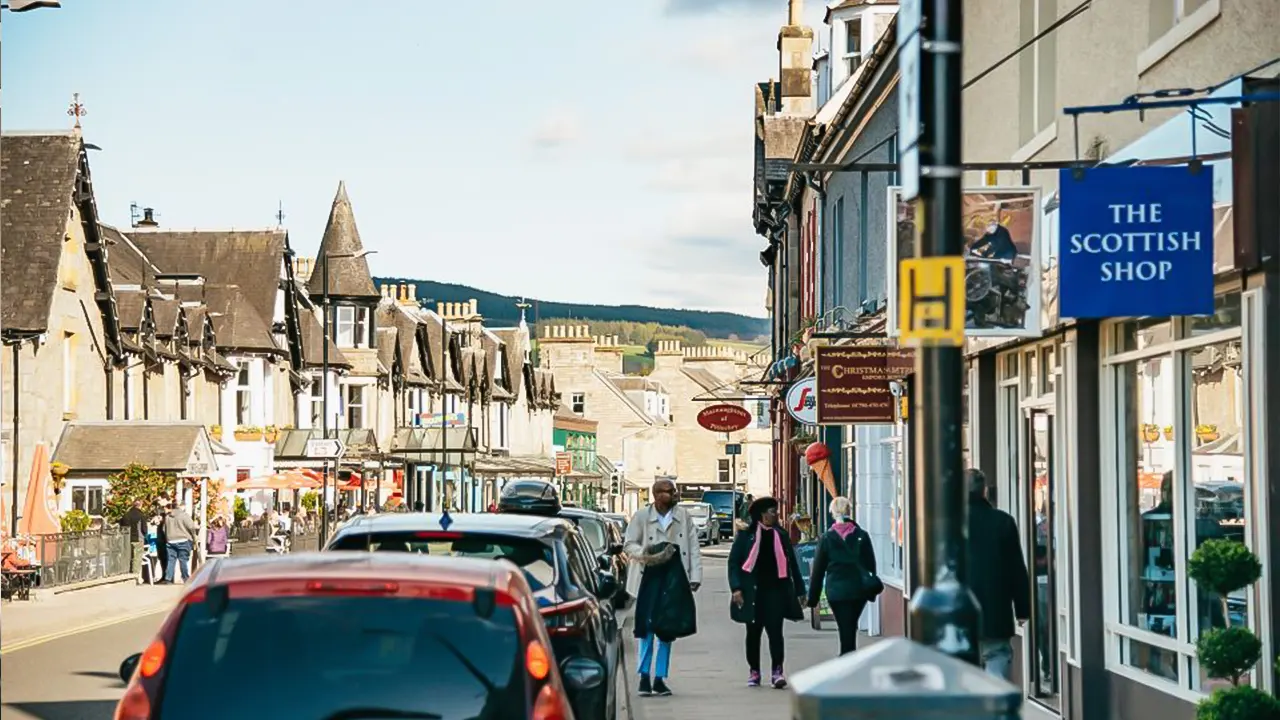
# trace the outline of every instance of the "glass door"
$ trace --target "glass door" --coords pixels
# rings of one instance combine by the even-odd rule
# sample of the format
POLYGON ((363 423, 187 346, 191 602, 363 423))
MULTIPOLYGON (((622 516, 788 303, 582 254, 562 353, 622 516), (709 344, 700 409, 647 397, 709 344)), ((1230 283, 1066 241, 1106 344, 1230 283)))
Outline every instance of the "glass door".
POLYGON ((1031 486, 1024 494, 1027 543, 1030 548, 1031 613, 1027 649, 1027 681, 1029 696, 1056 709, 1060 707, 1060 667, 1058 645, 1057 571, 1056 556, 1057 521, 1054 443, 1054 415, 1045 409, 1031 409, 1027 420, 1028 474, 1031 486))

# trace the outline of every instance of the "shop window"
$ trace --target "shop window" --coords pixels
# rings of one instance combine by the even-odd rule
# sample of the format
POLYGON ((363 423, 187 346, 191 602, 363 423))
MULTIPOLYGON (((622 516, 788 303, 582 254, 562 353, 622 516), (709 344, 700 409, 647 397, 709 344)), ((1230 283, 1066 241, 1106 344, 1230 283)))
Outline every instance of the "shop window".
POLYGON ((80 510, 93 517, 101 517, 104 503, 104 488, 99 485, 71 485, 71 492, 72 510, 80 510))
POLYGON ((1200 318, 1122 322, 1113 325, 1109 376, 1116 417, 1114 491, 1103 494, 1115 498, 1114 527, 1120 551, 1117 564, 1107 572, 1109 615, 1115 619, 1110 639, 1120 666, 1140 672, 1129 677, 1161 679, 1193 692, 1208 693, 1221 682, 1207 678, 1196 662, 1194 643, 1205 630, 1226 625, 1250 626, 1258 633, 1261 620, 1247 590, 1222 598, 1199 589, 1188 576, 1188 560, 1200 544, 1210 539, 1229 539, 1253 545, 1256 512, 1249 499, 1253 486, 1245 459, 1251 445, 1246 372, 1248 361, 1242 341, 1240 296, 1218 298, 1216 315, 1200 318))
POLYGON ((237 426, 244 426, 253 425, 253 391, 249 360, 240 360, 234 390, 236 422, 237 426))
POLYGON ((718 459, 718 482, 722 484, 727 484, 731 482, 731 470, 730 459, 718 459))

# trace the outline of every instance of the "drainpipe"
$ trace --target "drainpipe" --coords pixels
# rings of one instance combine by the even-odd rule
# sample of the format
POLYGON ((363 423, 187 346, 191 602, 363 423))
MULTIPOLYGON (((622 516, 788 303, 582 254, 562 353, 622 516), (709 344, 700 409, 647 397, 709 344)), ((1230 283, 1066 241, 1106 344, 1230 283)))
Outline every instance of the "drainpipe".
POLYGON ((19 403, 21 395, 19 391, 20 379, 20 343, 14 343, 12 347, 13 361, 13 400, 12 423, 12 466, 11 529, 11 537, 17 538, 18 533, 19 509, 19 498, 18 487, 19 481, 20 449, 19 440, 20 414, 19 403))
POLYGON ((106 387, 105 398, 106 408, 106 420, 114 420, 114 390, 113 383, 114 379, 113 370, 110 361, 105 361, 104 366, 105 383, 106 387))

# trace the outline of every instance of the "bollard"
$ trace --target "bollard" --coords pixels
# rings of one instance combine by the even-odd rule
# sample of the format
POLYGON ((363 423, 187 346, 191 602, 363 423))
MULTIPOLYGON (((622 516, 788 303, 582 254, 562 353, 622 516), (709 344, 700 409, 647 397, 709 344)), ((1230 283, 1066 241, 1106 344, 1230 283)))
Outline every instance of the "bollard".
POLYGON ((972 665, 905 638, 892 638, 881 641, 870 647, 832 660, 801 672, 791 678, 793 720, 881 720, 890 718, 896 720, 1016 720, 1021 717, 1022 693, 1019 688, 972 665))

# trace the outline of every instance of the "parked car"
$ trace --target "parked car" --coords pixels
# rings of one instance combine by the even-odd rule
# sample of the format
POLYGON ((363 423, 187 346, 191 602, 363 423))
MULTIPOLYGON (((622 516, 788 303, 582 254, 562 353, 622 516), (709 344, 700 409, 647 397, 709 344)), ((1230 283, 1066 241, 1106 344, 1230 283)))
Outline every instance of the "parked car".
POLYGON ((741 493, 731 490, 709 490, 702 493, 700 502, 707 503, 712 507, 714 518, 718 521, 721 537, 730 539, 734 534, 733 525, 739 510, 739 506, 745 496, 741 493))
POLYGON ((564 672, 574 678, 565 682, 574 716, 580 720, 615 719, 619 699, 616 694, 621 648, 618 620, 609 601, 618 590, 617 579, 608 571, 599 569, 599 558, 592 554, 583 532, 568 520, 552 516, 481 513, 474 514, 390 513, 354 518, 337 531, 328 544, 328 551, 367 550, 377 555, 387 551, 508 560, 522 569, 545 623, 555 657, 564 672))
POLYGON ((552 639, 543 623, 532 621, 540 612, 524 573, 511 563, 387 553, 316 552, 278 556, 261 555, 213 561, 198 573, 145 651, 126 658, 118 672, 127 686, 115 713, 116 720, 185 719, 242 717, 351 718, 500 718, 508 720, 570 716, 568 686, 600 685, 600 669, 573 658, 556 666, 552 639))
POLYGON ((631 597, 625 592, 628 564, 623 554, 623 536, 604 516, 596 512, 578 508, 562 507, 556 515, 574 522, 583 533, 602 569, 610 571, 618 581, 619 589, 611 600, 616 609, 625 609, 630 603, 631 597))
POLYGON ((718 545, 721 538, 721 529, 720 524, 713 516, 714 510, 710 504, 702 502, 681 503, 686 507, 692 519, 698 534, 699 543, 703 546, 713 544, 718 545))
POLYGON ((629 521, 628 517, 624 515, 616 513, 602 513, 602 515, 618 528, 621 532, 625 534, 626 527, 629 521))

